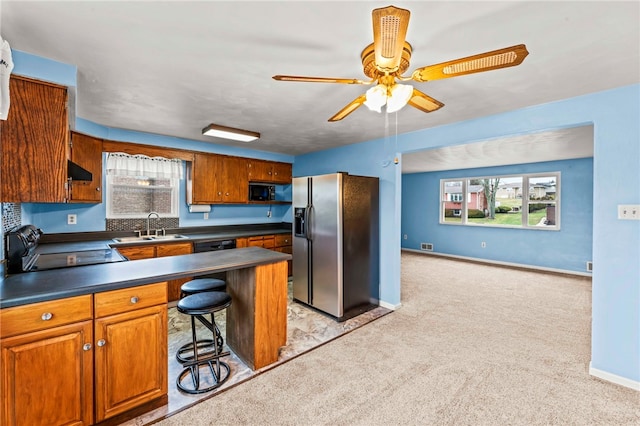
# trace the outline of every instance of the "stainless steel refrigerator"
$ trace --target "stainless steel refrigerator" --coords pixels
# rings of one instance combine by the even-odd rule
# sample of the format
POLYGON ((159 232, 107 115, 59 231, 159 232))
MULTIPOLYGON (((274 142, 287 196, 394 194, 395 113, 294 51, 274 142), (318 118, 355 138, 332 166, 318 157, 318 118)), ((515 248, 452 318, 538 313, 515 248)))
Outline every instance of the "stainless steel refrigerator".
POLYGON ((354 176, 344 173, 293 178, 293 213, 294 217, 293 260, 293 297, 296 301, 301 302, 342 321, 371 309, 379 304, 379 181, 377 177, 354 176))

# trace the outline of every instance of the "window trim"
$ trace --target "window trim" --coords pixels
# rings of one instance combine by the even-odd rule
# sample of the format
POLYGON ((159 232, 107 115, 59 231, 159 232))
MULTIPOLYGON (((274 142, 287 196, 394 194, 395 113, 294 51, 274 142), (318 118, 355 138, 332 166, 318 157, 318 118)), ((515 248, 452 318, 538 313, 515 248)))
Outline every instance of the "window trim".
POLYGON ((475 176, 440 179, 439 210, 439 224, 445 225, 464 226, 497 228, 520 229, 551 231, 559 231, 561 228, 561 171, 546 172, 526 173, 519 174, 497 175, 475 176), (447 201, 444 196, 445 186, 447 182, 462 182, 462 193, 470 194, 468 191, 469 181, 477 179, 498 179, 516 178, 522 178, 522 204, 521 208, 522 220, 520 225, 505 225, 493 224, 471 223, 467 222, 468 216, 468 205, 469 201, 461 203, 461 211, 460 221, 445 221, 445 204, 447 201), (555 198, 552 203, 556 208, 556 225, 546 226, 529 225, 529 204, 536 200, 529 200, 530 188, 529 180, 541 177, 554 177, 556 182, 555 186, 556 190, 555 198))

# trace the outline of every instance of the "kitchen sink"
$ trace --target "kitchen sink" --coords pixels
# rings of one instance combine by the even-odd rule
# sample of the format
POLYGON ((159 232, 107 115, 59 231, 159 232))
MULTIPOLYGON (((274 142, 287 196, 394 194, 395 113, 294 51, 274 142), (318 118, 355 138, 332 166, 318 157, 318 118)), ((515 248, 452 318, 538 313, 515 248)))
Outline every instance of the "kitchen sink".
POLYGON ((168 235, 160 235, 140 236, 122 237, 114 238, 113 241, 120 243, 128 243, 149 241, 162 240, 183 239, 187 239, 188 237, 178 234, 172 234, 168 235))
POLYGON ((142 238, 149 238, 153 240, 161 240, 180 239, 185 239, 189 237, 183 235, 177 234, 171 234, 169 235, 160 235, 156 236, 144 237, 142 238))

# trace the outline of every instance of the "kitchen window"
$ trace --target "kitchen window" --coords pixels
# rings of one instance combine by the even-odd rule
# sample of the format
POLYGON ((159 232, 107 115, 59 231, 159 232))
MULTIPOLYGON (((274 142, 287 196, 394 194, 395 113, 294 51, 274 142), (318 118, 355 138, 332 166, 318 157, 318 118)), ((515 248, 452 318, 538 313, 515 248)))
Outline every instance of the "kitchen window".
POLYGON ((560 230, 560 172, 555 172, 501 176, 487 176, 459 179, 442 179, 440 187, 440 223, 473 226, 518 227, 531 229, 560 230))
POLYGON ((107 191, 106 195, 107 219, 146 218, 149 213, 153 211, 164 217, 179 217, 179 182, 183 175, 183 161, 178 159, 170 159, 159 157, 152 158, 142 155, 131 155, 123 153, 109 153, 107 159, 106 187, 107 191))

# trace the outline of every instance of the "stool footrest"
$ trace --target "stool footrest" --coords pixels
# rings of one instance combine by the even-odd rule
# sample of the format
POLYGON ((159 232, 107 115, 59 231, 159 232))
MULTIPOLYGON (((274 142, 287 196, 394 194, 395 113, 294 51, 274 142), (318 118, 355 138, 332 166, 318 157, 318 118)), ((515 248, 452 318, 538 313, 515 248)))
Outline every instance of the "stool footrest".
POLYGON ((192 363, 181 371, 176 380, 177 387, 183 392, 191 394, 199 394, 208 392, 217 388, 227 381, 230 375, 230 366, 226 363, 216 359, 214 360, 200 361, 192 363), (200 367, 208 367, 210 374, 205 377, 200 373, 200 367), (188 386, 185 380, 189 375, 191 378, 191 386, 188 386), (211 383, 209 386, 201 387, 209 383, 211 383))

